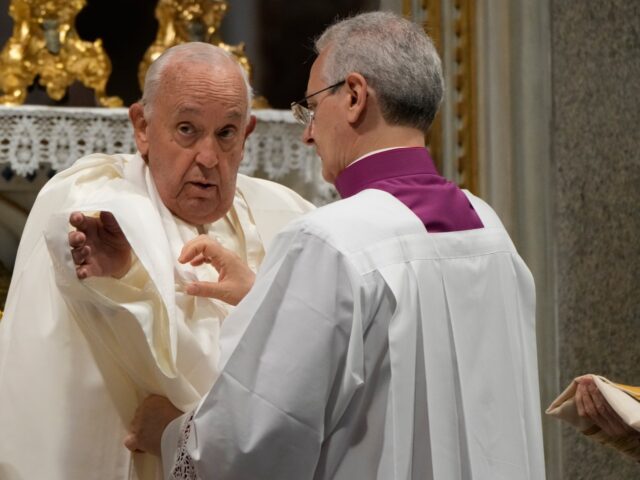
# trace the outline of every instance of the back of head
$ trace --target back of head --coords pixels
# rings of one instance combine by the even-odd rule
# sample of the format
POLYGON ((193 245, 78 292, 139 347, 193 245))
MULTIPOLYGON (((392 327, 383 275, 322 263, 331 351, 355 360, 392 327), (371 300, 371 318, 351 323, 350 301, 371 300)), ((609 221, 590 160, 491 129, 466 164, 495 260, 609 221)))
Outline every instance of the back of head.
POLYGON ((363 75, 378 97, 382 114, 387 123, 394 125, 410 126, 425 131, 429 128, 439 107, 444 89, 440 59, 431 40, 419 26, 395 14, 387 12, 370 12, 340 21, 328 28, 315 43, 317 54, 328 49, 325 61, 324 80, 330 85, 342 80, 351 72, 357 72, 363 75))
POLYGON ((196 64, 209 66, 213 69, 226 65, 233 65, 241 75, 247 90, 247 104, 250 111, 252 96, 252 91, 247 73, 243 67, 239 64, 235 56, 222 48, 203 42, 189 42, 174 46, 168 49, 150 65, 145 78, 143 94, 141 102, 144 106, 145 116, 149 116, 152 111, 153 102, 163 78, 163 73, 168 67, 176 65, 185 66, 196 64))

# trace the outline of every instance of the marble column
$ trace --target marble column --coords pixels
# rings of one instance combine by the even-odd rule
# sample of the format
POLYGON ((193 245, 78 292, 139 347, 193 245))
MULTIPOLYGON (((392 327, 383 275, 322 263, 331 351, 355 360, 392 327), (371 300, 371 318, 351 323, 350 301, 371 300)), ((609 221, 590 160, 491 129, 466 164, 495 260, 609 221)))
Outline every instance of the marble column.
MULTIPOLYGON (((536 278, 538 301, 538 345, 541 393, 543 409, 575 376, 588 372, 599 373, 617 381, 640 385, 640 237, 640 151, 640 2, 621 0, 552 0, 536 2, 525 0, 478 0, 478 74, 481 195, 496 208, 536 278)), ((544 419, 547 479, 639 479, 640 468, 619 454, 594 443, 554 420, 544 419)))

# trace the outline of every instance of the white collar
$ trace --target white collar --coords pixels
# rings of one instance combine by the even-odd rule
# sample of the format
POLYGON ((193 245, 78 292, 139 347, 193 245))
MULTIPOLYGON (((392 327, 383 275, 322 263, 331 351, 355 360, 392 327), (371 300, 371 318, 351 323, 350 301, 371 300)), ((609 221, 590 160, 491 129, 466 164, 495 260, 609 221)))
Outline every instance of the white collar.
POLYGON ((409 148, 411 147, 403 146, 393 146, 395 147, 390 147, 376 150, 369 152, 359 157, 352 162, 347 166, 347 168, 352 165, 361 160, 370 156, 387 151, 404 148, 409 148))

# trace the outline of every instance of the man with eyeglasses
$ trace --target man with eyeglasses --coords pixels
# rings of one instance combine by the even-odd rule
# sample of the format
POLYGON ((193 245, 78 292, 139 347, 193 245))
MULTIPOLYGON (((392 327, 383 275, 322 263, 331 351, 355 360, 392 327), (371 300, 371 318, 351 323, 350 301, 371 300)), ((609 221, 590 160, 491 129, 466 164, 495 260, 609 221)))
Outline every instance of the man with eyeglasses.
MULTIPOLYGON (((236 479, 385 479, 541 479, 545 478, 536 359, 533 280, 496 215, 487 204, 437 174, 423 140, 438 108, 443 89, 440 60, 431 42, 419 26, 390 13, 374 12, 347 19, 332 26, 316 41, 318 56, 311 69, 306 98, 292 105, 295 116, 305 125, 304 140, 315 147, 321 157, 325 179, 334 183, 343 199, 295 220, 278 236, 251 289, 225 323, 223 332, 236 349, 223 351, 221 376, 196 410, 171 421, 179 413, 160 397, 149 397, 138 411, 127 440, 130 447, 160 453, 160 432, 165 473, 169 478, 236 479)), ((241 278, 243 267, 219 246, 204 237, 185 245, 182 260, 206 258, 224 273, 224 283, 241 278)), ((252 283, 248 276, 234 287, 239 300, 252 283)))

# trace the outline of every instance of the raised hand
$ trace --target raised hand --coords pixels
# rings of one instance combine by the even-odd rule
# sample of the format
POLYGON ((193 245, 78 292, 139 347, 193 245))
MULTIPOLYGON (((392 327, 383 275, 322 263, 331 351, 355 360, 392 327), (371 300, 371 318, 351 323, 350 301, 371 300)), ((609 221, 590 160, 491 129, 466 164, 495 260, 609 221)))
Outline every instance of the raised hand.
POLYGON ((78 212, 71 213, 69 222, 77 231, 70 232, 68 238, 73 260, 76 266, 76 273, 79 280, 94 276, 110 276, 119 279, 127 273, 131 265, 131 248, 115 217, 111 213, 102 211, 98 218, 90 217, 78 212))
POLYGON ((251 269, 241 260, 239 256, 223 247, 217 242, 204 235, 200 236, 186 243, 178 260, 182 263, 189 263, 195 266, 205 263, 210 263, 219 273, 218 282, 193 282, 187 286, 186 291, 190 295, 216 298, 232 305, 237 305, 253 286, 255 275, 251 269))

